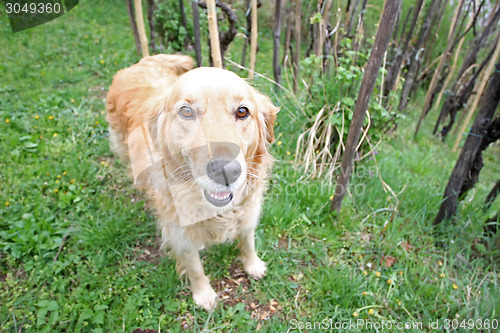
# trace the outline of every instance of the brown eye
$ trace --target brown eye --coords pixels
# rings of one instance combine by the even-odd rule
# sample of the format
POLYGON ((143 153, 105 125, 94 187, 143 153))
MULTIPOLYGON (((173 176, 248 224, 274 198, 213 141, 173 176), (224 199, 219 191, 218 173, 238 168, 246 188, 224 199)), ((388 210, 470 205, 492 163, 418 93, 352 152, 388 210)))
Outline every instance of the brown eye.
POLYGON ((249 115, 250 114, 248 108, 244 107, 239 107, 237 111, 236 112, 236 119, 238 120, 242 120, 246 119, 249 115))
POLYGON ((193 110, 190 108, 186 106, 182 106, 179 112, 179 114, 183 119, 190 120, 195 118, 195 114, 193 110))

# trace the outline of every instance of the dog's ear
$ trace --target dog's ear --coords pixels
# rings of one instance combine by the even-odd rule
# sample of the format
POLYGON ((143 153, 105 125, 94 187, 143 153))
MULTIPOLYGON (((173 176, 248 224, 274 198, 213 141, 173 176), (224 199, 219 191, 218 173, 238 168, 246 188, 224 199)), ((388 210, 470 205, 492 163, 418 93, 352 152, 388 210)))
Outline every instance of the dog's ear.
POLYGON ((257 108, 258 116, 260 141, 266 144, 271 144, 274 140, 274 123, 276 119, 277 115, 279 111, 279 107, 274 106, 269 97, 255 91, 255 97, 257 104, 257 108))

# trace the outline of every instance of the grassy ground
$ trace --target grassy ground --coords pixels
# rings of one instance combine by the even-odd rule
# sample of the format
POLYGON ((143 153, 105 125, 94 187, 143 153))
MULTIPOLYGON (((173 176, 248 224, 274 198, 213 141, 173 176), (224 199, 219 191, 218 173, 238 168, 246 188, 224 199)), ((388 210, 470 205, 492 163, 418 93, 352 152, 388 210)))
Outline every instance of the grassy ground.
MULTIPOLYGON (((210 314, 195 308, 186 284, 177 277, 172 260, 158 254, 155 221, 141 195, 133 189, 120 163, 109 151, 103 112, 105 93, 115 71, 137 61, 125 7, 115 2, 82 2, 76 9, 54 22, 15 35, 10 32, 5 16, 0 19, 0 49, 0 220, 0 332, 132 332, 135 328, 175 331, 183 330, 233 332, 262 330, 272 332, 296 331, 307 326, 306 322, 341 323, 362 319, 373 323, 422 322, 422 327, 408 331, 429 331, 429 322, 452 320, 491 320, 498 317, 500 302, 497 244, 482 234, 483 221, 500 207, 497 203, 488 213, 481 210, 482 201, 500 171, 495 162, 498 146, 486 156, 486 165, 478 186, 461 206, 460 217, 452 224, 441 226, 441 236, 435 236, 431 225, 438 208, 446 182, 458 155, 424 131, 417 142, 411 141, 413 114, 401 122, 397 137, 388 137, 377 147, 377 168, 374 159, 367 159, 358 165, 343 211, 337 216, 329 215, 328 204, 332 191, 319 180, 303 180, 301 171, 294 166, 293 153, 300 123, 294 120, 285 98, 276 129, 279 141, 271 148, 277 160, 257 237, 257 246, 269 269, 267 277, 258 282, 247 279, 235 257, 234 243, 212 248, 203 253, 206 271, 220 296, 219 307, 210 314), (377 171, 398 196, 384 192, 377 171)), ((263 45, 259 57, 260 71, 269 72, 268 45, 263 45)))

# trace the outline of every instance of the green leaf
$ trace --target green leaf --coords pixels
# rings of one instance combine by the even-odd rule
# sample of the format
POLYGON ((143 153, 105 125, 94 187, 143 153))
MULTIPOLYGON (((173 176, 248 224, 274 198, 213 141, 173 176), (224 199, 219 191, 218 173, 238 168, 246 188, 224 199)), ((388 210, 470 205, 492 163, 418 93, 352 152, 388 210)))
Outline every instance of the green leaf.
POLYGON ((104 304, 98 304, 100 305, 96 305, 94 308, 95 312, 96 311, 104 310, 109 308, 109 306, 104 304))
POLYGON ((104 322, 104 311, 99 311, 94 314, 93 319, 92 319, 95 324, 103 324, 104 322))
POLYGON ((83 321, 92 317, 94 313, 93 309, 87 308, 85 309, 84 309, 80 315, 79 321, 83 321))
POLYGON ((24 148, 33 148, 38 147, 38 144, 33 142, 27 142, 24 144, 24 148))
POLYGON ((59 312, 57 311, 53 311, 50 316, 48 322, 52 325, 58 322, 59 316, 59 312))
POLYGON ((342 98, 342 103, 347 106, 352 107, 355 103, 354 99, 350 97, 346 96, 342 98))
POLYGON ((48 310, 50 311, 54 311, 59 309, 58 303, 55 301, 49 301, 47 307, 48 310))
POLYGON ((48 311, 46 308, 42 308, 37 311, 37 326, 40 326, 46 323, 47 322, 46 317, 48 311))
POLYGON ((49 300, 42 300, 38 302, 37 306, 42 308, 46 308, 48 306, 49 302, 49 300))

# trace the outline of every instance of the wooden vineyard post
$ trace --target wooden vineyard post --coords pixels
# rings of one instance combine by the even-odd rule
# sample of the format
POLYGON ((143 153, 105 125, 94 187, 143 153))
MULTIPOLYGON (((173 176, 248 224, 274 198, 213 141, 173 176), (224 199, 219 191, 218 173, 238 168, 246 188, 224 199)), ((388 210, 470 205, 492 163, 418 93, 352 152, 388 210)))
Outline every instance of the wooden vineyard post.
POLYGON ((217 14, 216 9, 215 0, 207 0, 208 23, 210 38, 211 51, 212 57, 214 64, 214 66, 218 68, 222 68, 222 62, 220 49, 219 34, 217 20, 217 14))
POLYGON ((461 190, 468 173, 470 172, 471 166, 477 155, 491 122, 500 101, 500 62, 498 62, 495 70, 488 84, 487 90, 483 99, 482 104, 469 133, 448 182, 443 196, 443 200, 438 213, 434 221, 434 225, 440 224, 444 220, 449 219, 456 214, 458 206, 459 194, 461 190))
POLYGON ((281 35, 281 0, 276 0, 275 7, 275 22, 273 36, 273 68, 274 78, 277 83, 280 83, 281 79, 281 69, 279 55, 281 35))
POLYGON ((131 0, 127 0, 127 7, 130 21, 136 47, 137 54, 140 58, 141 54, 141 45, 137 28, 137 26, 134 13, 134 9, 131 0))
POLYGON ((300 61, 301 39, 301 12, 302 0, 294 0, 294 5, 295 3, 294 10, 295 22, 294 35, 295 43, 294 56, 292 57, 294 64, 293 72, 294 76, 294 92, 296 92, 298 86, 299 66, 300 61))
POLYGON ((340 211, 342 201, 347 191, 347 187, 350 179, 356 147, 361 134, 363 122, 366 112, 386 50, 394 29, 395 23, 401 7, 401 0, 386 0, 379 27, 369 59, 364 74, 356 103, 352 120, 350 126, 344 155, 343 155, 340 174, 338 179, 334 196, 331 205, 331 211, 340 211))
POLYGON ((257 43, 258 32, 257 11, 257 0, 252 0, 251 5, 252 5, 251 16, 252 25, 251 32, 251 43, 250 62, 250 66, 249 77, 251 80, 254 76, 255 67, 256 63, 257 43))
POLYGON ((201 66, 202 62, 201 51, 200 30, 199 15, 198 0, 192 0, 191 3, 192 7, 193 23, 194 36, 195 48, 196 62, 198 67, 201 66))
POLYGON ((466 118, 460 126, 461 126, 455 141, 452 151, 455 152, 458 148, 459 145, 462 138, 462 134, 467 128, 479 102, 482 96, 487 83, 490 76, 493 70, 494 70, 495 62, 498 57, 500 53, 500 35, 499 35, 494 53, 486 69, 482 74, 482 78, 479 78, 477 84, 478 87, 472 101, 469 106, 466 118))
POLYGON ((446 62, 451 54, 453 43, 453 37, 455 33, 457 26, 459 17, 463 6, 464 0, 460 0, 460 1, 456 8, 449 33, 448 38, 446 49, 442 55, 439 62, 438 66, 433 76, 429 87, 426 96, 423 108, 415 130, 414 137, 415 138, 419 131, 422 122, 425 117, 431 108, 432 100, 435 93, 436 86, 441 78, 441 73, 444 68, 446 62))
POLYGON ((134 0, 135 12, 139 37, 141 46, 142 56, 144 57, 149 56, 148 44, 147 39, 144 21, 143 14, 142 5, 142 1, 140 0, 134 0))

